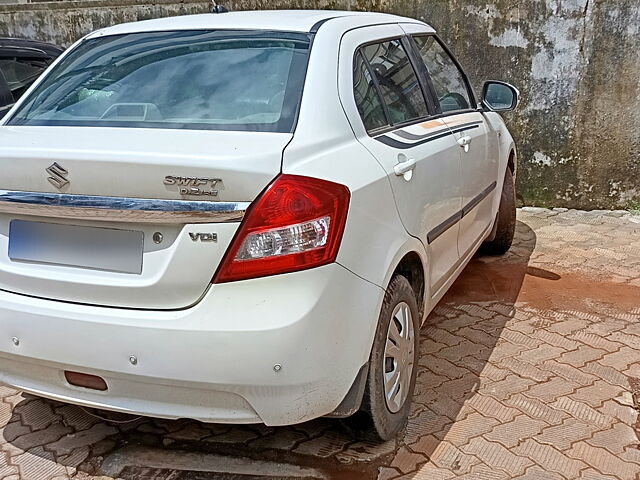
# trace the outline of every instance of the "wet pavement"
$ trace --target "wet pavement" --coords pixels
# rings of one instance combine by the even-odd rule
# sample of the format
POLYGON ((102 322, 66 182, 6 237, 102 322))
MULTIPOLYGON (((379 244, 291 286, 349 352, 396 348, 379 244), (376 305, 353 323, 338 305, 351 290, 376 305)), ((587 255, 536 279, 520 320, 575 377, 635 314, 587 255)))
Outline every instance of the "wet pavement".
POLYGON ((416 396, 408 427, 399 439, 381 444, 359 439, 351 424, 323 419, 292 427, 231 426, 131 417, 95 411, 42 399, 0 385, 0 480, 93 479, 158 480, 345 479, 550 479, 640 479, 640 273, 640 217, 621 212, 588 212, 535 209, 519 210, 515 245, 505 257, 475 257, 423 327, 416 396), (111 420, 98 419, 93 415, 108 416, 111 420))

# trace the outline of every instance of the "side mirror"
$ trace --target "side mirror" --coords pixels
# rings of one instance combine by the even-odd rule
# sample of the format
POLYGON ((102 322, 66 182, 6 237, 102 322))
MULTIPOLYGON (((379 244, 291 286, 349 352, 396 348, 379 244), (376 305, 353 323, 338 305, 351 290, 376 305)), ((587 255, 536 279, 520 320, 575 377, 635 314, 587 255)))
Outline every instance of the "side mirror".
POLYGON ((496 81, 489 81, 484 84, 482 95, 482 104, 490 110, 497 112, 514 110, 517 106, 519 98, 519 91, 514 87, 508 83, 496 81))

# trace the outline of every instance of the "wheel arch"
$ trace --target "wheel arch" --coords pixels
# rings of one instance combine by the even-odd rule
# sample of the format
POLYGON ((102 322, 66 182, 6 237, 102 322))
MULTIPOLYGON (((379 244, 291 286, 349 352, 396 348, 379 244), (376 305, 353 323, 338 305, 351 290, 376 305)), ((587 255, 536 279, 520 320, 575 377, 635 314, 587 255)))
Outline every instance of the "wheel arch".
POLYGON ((509 168, 511 172, 515 179, 517 168, 517 154, 514 146, 511 146, 507 162, 507 168, 509 168))
POLYGON ((410 250, 404 254, 397 262, 388 281, 390 282, 394 275, 403 275, 409 282, 416 296, 420 318, 424 317, 427 306, 428 295, 427 280, 428 280, 425 257, 424 257, 414 250, 410 250))

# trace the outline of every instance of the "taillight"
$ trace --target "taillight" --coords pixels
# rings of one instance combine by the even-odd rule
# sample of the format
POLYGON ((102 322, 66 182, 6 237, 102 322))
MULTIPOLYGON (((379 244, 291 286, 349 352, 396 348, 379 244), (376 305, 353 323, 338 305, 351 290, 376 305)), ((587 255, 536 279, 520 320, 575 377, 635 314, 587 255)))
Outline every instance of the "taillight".
POLYGON ((346 186, 323 180, 308 177, 282 174, 278 176, 252 204, 213 278, 213 284, 285 273, 307 269, 335 262, 343 233, 349 204, 350 192, 346 186))

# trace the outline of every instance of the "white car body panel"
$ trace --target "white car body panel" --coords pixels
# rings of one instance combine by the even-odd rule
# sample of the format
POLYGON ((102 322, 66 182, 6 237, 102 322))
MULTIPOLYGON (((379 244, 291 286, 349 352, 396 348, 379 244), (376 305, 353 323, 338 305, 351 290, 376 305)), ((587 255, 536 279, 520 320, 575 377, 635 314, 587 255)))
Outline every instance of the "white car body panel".
POLYGON ((28 391, 55 399, 131 413, 168 418, 188 417, 211 422, 285 424, 298 423, 332 412, 346 394, 360 368, 368 359, 370 346, 355 339, 365 338, 380 307, 384 291, 336 264, 305 271, 213 286, 201 301, 192 308, 179 311, 137 311, 70 304, 0 292, 0 380, 28 391), (69 385, 62 374, 65 368, 102 376, 109 385, 109 392, 94 391, 69 385), (340 315, 336 315, 336 300, 345 291, 350 292, 349 301, 340 305, 340 315), (132 355, 138 360, 135 366, 129 361, 132 355), (18 347, 11 342, 14 337, 20 340, 18 347), (276 363, 282 367, 278 373, 274 369, 276 363))
POLYGON ((322 69, 308 69, 305 90, 314 94, 303 93, 297 129, 292 141, 285 150, 283 161, 283 172, 310 176, 348 185, 352 196, 349 215, 337 261, 363 278, 383 288, 388 284, 394 266, 408 252, 417 250, 426 259, 426 253, 420 242, 408 235, 399 218, 387 175, 374 158, 359 142, 354 141, 352 127, 344 112, 338 93, 339 84, 333 80, 339 78, 338 63, 329 63, 324 59, 339 56, 342 32, 354 27, 352 18, 339 18, 324 25, 317 34, 311 54, 310 64, 322 64, 322 69), (317 97, 326 98, 326 102, 318 103, 317 97), (316 125, 325 125, 321 130, 316 125), (372 258, 380 259, 373 263, 372 258))
MULTIPOLYGON (((435 33, 423 22, 392 15, 325 11, 264 11, 178 17, 120 25, 89 34, 86 38, 141 32, 204 29, 264 30, 315 33, 294 133, 271 133, 124 128, 0 126, 0 165, 7 174, 0 182, 1 191, 29 191, 56 195, 62 193, 48 182, 45 169, 55 161, 68 169, 71 183, 62 194, 129 197, 162 201, 185 200, 173 186, 163 184, 166 176, 222 178, 214 202, 252 202, 279 173, 317 178, 348 186, 351 198, 342 241, 335 263, 297 272, 218 284, 209 283, 239 227, 239 222, 167 223, 25 215, 0 211, 0 380, 34 394, 91 407, 166 418, 192 418, 209 422, 284 425, 302 422, 335 412, 368 362, 378 317, 387 287, 399 264, 409 255, 419 259, 425 280, 423 292, 416 292, 423 321, 491 231, 510 154, 515 152, 515 145, 500 116, 494 112, 466 113, 485 128, 474 130, 469 154, 459 147, 456 134, 399 152, 366 134, 353 97, 353 53, 360 44, 406 33, 435 33), (13 261, 6 255, 11 220, 21 220, 144 231, 144 261, 141 275, 13 261), (496 186, 470 215, 430 243, 426 236, 493 181, 496 186), (63 376, 66 370, 102 376, 110 390, 102 392, 70 385, 63 376), (392 173, 400 152, 418 160, 411 182, 392 173), (197 243, 189 233, 216 234, 216 243, 197 243), (162 232, 162 243, 153 243, 156 232, 162 232)), ((391 138, 400 138, 398 131, 417 136, 428 130, 450 132, 457 120, 445 117, 384 133, 391 138)), ((4 119, 5 123, 28 96, 28 92, 4 119)))
MULTIPOLYGON (((237 223, 221 224, 176 225, 83 221, 36 216, 20 216, 0 212, 0 289, 39 297, 97 305, 134 308, 163 309, 185 308, 197 302, 204 293, 237 228, 237 223), (9 224, 13 219, 97 227, 144 231, 143 269, 141 275, 99 271, 63 266, 11 261, 7 255, 9 224), (188 233, 216 233, 219 241, 211 244, 193 241, 188 233), (161 245, 152 240, 157 231, 164 237, 161 245)), ((116 128, 94 128, 89 136, 85 127, 5 127, 0 134, 0 158, 10 159, 1 187, 5 190, 59 193, 47 179, 46 167, 56 162, 68 169, 70 183, 61 191, 66 194, 157 199, 180 199, 179 185, 164 185, 165 176, 222 178, 214 187, 218 194, 215 199, 220 201, 252 202, 280 171, 282 152, 293 135, 289 134, 254 132, 233 132, 116 128)))
POLYGON ((220 178, 224 180, 214 186, 219 195, 208 200, 231 201, 252 201, 280 171, 282 154, 293 135, 284 133, 114 128, 8 126, 2 129, 0 148, 0 158, 11 158, 16 160, 4 168, 1 188, 5 190, 18 190, 85 195, 107 195, 115 197, 181 199, 177 185, 167 185, 163 183, 166 176, 205 177, 220 178), (68 169, 70 184, 60 191, 47 180, 48 175, 44 169, 54 162, 58 162, 68 169))

